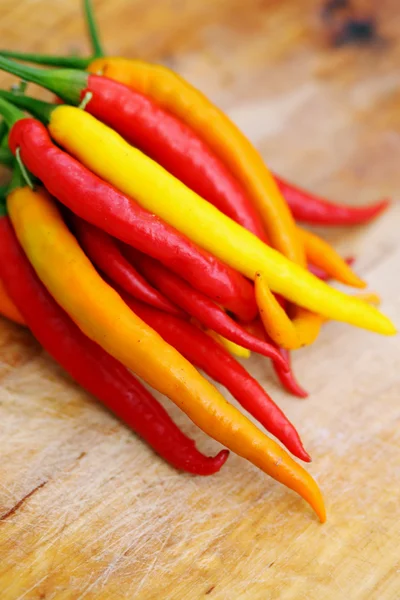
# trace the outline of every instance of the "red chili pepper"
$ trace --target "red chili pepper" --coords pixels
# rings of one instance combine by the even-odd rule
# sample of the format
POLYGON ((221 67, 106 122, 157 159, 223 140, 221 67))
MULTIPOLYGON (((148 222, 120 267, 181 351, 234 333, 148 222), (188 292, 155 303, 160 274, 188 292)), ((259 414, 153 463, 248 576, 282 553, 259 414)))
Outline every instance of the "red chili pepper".
MULTIPOLYGON (((85 107, 86 111, 114 129, 128 141, 140 149, 197 193, 235 220, 242 219, 242 224, 262 239, 266 239, 265 233, 261 218, 234 175, 224 163, 192 129, 181 120, 146 96, 112 79, 81 71, 59 70, 49 73, 14 63, 14 69, 28 71, 32 81, 44 85, 69 103, 78 104, 90 93, 91 97, 85 107)), ((18 103, 21 107, 25 101, 18 98, 18 103)))
POLYGON ((127 256, 145 277, 149 281, 167 297, 174 302, 187 313, 194 317, 203 325, 213 330, 233 342, 269 358, 276 362, 284 369, 286 365, 276 346, 262 341, 250 334, 237 323, 218 306, 203 294, 191 287, 182 279, 167 269, 157 261, 126 246, 124 250, 127 256))
POLYGON ((81 91, 80 100, 90 91, 94 95, 86 107, 87 111, 122 135, 126 140, 143 151, 190 188, 233 219, 239 222, 261 239, 266 240, 266 234, 260 217, 237 180, 222 161, 190 127, 146 96, 106 77, 94 75, 87 75, 87 85, 81 91))
MULTIPOLYGON (((288 350, 279 347, 279 352, 286 363, 287 368, 283 369, 278 363, 274 362, 272 364, 274 370, 283 387, 290 393, 295 396, 302 398, 308 397, 308 392, 301 387, 295 376, 291 365, 290 354, 288 350)), ((270 341, 262 323, 259 318, 252 322, 253 323, 246 324, 246 329, 253 335, 264 341, 270 341)))
POLYGON ((136 380, 126 368, 83 334, 53 299, 39 280, 20 247, 8 218, 4 216, 0 220, 0 276, 11 298, 20 311, 31 331, 49 354, 84 388, 99 399, 102 403, 149 443, 157 453, 177 468, 197 475, 210 475, 218 471, 227 459, 228 451, 224 449, 214 457, 206 457, 197 450, 193 441, 182 433, 155 398, 136 380))
POLYGON ((281 355, 284 359, 288 365, 288 370, 284 370, 274 363, 274 370, 282 385, 285 389, 294 395, 301 398, 305 398, 309 395, 307 391, 303 388, 301 386, 296 379, 292 368, 291 361, 291 356, 289 351, 283 348, 280 348, 279 351, 281 355))
POLYGON ((113 236, 158 259, 171 270, 178 273, 194 287, 231 311, 244 321, 252 320, 257 313, 253 286, 246 278, 217 259, 211 254, 201 249, 179 232, 98 177, 72 157, 53 144, 45 127, 35 119, 22 119, 15 124, 10 133, 10 146, 13 151, 19 146, 22 159, 27 168, 42 181, 48 191, 77 215, 113 236))
POLYGON ((390 202, 388 199, 384 199, 368 206, 349 206, 333 203, 308 192, 284 180, 276 175, 274 175, 277 184, 292 212, 294 217, 298 221, 305 222, 310 224, 327 225, 353 225, 367 223, 379 215, 389 206, 390 202))
POLYGON ((156 308, 179 316, 183 316, 182 311, 148 283, 143 277, 126 259, 121 252, 115 240, 105 232, 91 224, 78 217, 74 216, 73 221, 74 230, 84 251, 98 268, 123 289, 137 299, 156 308))
POLYGON ((255 379, 250 376, 247 372, 232 356, 229 352, 195 325, 169 314, 164 313, 137 301, 122 292, 123 299, 139 317, 159 333, 168 343, 176 348, 185 358, 227 389, 251 415, 255 417, 266 429, 280 440, 294 455, 307 462, 311 460, 309 456, 304 449, 297 431, 284 414, 255 379))

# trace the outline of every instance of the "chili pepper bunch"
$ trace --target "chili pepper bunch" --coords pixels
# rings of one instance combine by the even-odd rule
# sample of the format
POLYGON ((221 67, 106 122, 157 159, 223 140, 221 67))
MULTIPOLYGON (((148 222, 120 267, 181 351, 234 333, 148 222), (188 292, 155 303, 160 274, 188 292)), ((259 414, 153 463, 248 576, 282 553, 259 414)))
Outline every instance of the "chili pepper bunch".
POLYGON ((270 359, 283 386, 294 395, 306 396, 291 371, 289 352, 315 341, 325 320, 335 319, 385 335, 396 333, 392 324, 374 305, 375 295, 346 295, 325 283, 329 278, 360 289, 366 285, 329 244, 301 227, 296 222, 338 225, 366 223, 386 209, 386 200, 361 209, 339 206, 305 192, 269 172, 255 148, 220 110, 196 89, 167 68, 137 60, 103 57, 89 0, 84 5, 95 56, 90 59, 45 56, 1 51, 0 67, 26 81, 34 82, 57 94, 56 103, 47 103, 25 95, 24 90, 0 91, 1 135, 0 161, 14 169, 11 182, 1 189, 0 250, 0 312, 29 328, 46 350, 83 386, 144 438, 159 454, 178 469, 207 476, 218 471, 229 456, 226 449, 211 457, 203 455, 135 376, 171 399, 206 433, 299 494, 312 506, 322 522, 325 518, 324 501, 315 480, 284 449, 230 403, 199 373, 198 368, 227 389, 245 409, 294 456, 308 463, 310 459, 295 428, 262 387, 234 357, 256 352, 270 359), (17 63, 9 57, 63 68, 46 70, 17 63))

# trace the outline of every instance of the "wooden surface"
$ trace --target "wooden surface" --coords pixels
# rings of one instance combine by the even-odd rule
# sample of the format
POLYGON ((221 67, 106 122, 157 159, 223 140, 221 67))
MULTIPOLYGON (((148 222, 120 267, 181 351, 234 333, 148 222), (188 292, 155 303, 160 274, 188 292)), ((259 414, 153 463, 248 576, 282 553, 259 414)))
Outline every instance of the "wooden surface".
MULTIPOLYGON (((240 459, 232 456, 219 475, 205 479, 181 475, 163 463, 144 444, 70 381, 23 329, 0 320, 0 596, 2 600, 87 600, 158 599, 278 600, 398 599, 400 594, 399 503, 400 338, 385 339, 339 324, 327 324, 317 344, 295 355, 295 369, 312 396, 303 402, 286 395, 276 386, 266 360, 253 358, 248 365, 296 424, 314 460, 310 468, 325 493, 329 513, 327 525, 320 526, 302 500, 240 459)), ((379 37, 370 44, 334 47, 322 26, 319 2, 308 0, 120 0, 113 2, 98 0, 96 6, 109 53, 135 55, 169 64, 207 92, 253 139, 271 166, 298 182, 345 202, 356 203, 387 195, 397 199, 400 185, 400 37, 400 8, 397 0, 383 0, 375 5, 379 37)), ((0 0, 0 45, 27 50, 60 52, 87 51, 77 0, 0 0)), ((328 236, 343 251, 359 255, 358 270, 383 297, 383 310, 400 323, 400 278, 399 207, 396 201, 389 213, 368 228, 329 231, 328 236)), ((217 448, 171 406, 170 411, 206 452, 217 448)))

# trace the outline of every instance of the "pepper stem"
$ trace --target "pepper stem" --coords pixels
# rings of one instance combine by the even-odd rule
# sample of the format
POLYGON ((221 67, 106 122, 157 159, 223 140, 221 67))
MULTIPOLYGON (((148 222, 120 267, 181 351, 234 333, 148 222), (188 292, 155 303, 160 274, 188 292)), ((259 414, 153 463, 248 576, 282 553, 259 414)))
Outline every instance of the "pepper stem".
POLYGON ((93 93, 89 91, 87 92, 86 92, 79 105, 78 108, 84 111, 86 108, 86 107, 93 97, 93 93))
POLYGON ((9 129, 18 121, 26 117, 25 116, 24 113, 15 106, 9 102, 8 102, 1 96, 3 93, 0 96, 0 115, 2 115, 9 129))
POLYGON ((50 121, 51 113, 56 109, 58 105, 45 102, 28 96, 16 95, 11 92, 8 92, 4 90, 0 90, 0 99, 5 99, 15 106, 26 110, 38 119, 46 124, 50 121))
POLYGON ((93 57, 66 56, 58 56, 35 53, 30 53, 7 50, 0 50, 0 56, 8 58, 12 58, 36 64, 74 69, 85 69, 89 66, 93 59, 93 57))
MULTIPOLYGON (((15 169, 16 172, 20 171, 23 179, 30 188, 32 189, 34 188, 32 180, 31 180, 28 172, 24 165, 20 155, 20 149, 19 146, 16 150, 15 155, 17 164, 19 168, 20 169, 15 169)), ((14 181, 14 176, 13 179, 14 181)))
POLYGON ((46 70, 19 64, 0 55, 0 69, 15 75, 23 79, 37 84, 51 91, 59 96, 65 101, 72 104, 79 104, 81 92, 87 87, 88 81, 88 75, 85 71, 67 70, 46 70))
POLYGON ((92 49, 94 54, 93 58, 104 57, 104 52, 100 40, 98 27, 94 16, 94 12, 93 7, 92 0, 83 0, 83 5, 85 20, 87 26, 92 49))

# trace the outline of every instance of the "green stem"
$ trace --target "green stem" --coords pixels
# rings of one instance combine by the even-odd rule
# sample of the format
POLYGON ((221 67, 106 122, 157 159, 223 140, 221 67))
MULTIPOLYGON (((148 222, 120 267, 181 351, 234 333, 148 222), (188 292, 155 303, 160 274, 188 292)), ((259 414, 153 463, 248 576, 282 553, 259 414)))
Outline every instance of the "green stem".
POLYGON ((4 90, 0 90, 0 99, 4 99, 10 102, 14 106, 18 107, 27 111, 38 119, 46 124, 50 121, 51 113, 56 109, 58 105, 49 103, 27 96, 14 95, 12 92, 8 92, 4 90))
POLYGON ((0 115, 2 115, 8 127, 10 128, 18 121, 26 117, 25 116, 24 113, 11 103, 6 101, 3 97, 0 97, 0 115))
POLYGON ((94 58, 104 57, 104 52, 100 40, 98 28, 94 15, 93 5, 91 0, 83 0, 83 5, 85 20, 87 26, 92 49, 94 54, 94 58))
POLYGON ((57 56, 34 53, 30 53, 6 50, 0 50, 0 56, 16 59, 36 64, 84 70, 89 66, 93 59, 93 57, 86 58, 75 56, 57 56))
POLYGON ((35 83, 51 91, 59 96, 65 101, 72 104, 79 104, 81 92, 87 87, 88 81, 88 73, 83 71, 69 70, 46 70, 19 64, 0 55, 0 69, 15 75, 27 81, 35 83))
MULTIPOLYGON (((25 167, 21 158, 20 154, 20 150, 19 146, 16 150, 15 159, 16 157, 16 163, 18 167, 19 168, 15 170, 21 172, 21 174, 22 178, 31 189, 35 188, 34 187, 33 182, 30 177, 28 170, 25 167)), ((13 179, 11 183, 12 186, 14 178, 14 176, 13 179)))

